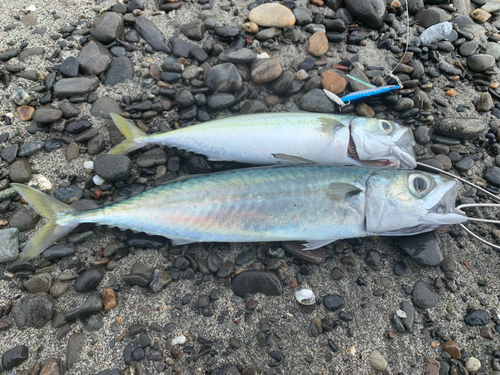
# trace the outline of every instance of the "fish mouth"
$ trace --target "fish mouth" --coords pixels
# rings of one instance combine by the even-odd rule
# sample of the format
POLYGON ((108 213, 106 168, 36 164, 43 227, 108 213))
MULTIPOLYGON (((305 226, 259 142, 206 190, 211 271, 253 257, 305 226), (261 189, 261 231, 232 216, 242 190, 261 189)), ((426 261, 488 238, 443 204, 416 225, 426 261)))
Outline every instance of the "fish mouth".
POLYGON ((351 158, 362 166, 377 167, 394 167, 399 168, 400 166, 399 160, 391 160, 387 159, 383 160, 361 160, 358 154, 354 140, 351 134, 349 136, 349 143, 347 151, 349 157, 351 158))
POLYGON ((424 225, 434 226, 436 228, 445 225, 459 224, 467 221, 467 217, 465 213, 455 207, 455 202, 457 194, 458 185, 456 181, 451 179, 446 182, 434 192, 432 194, 427 201, 422 207, 428 209, 428 213, 424 216, 420 218, 420 222, 424 225))

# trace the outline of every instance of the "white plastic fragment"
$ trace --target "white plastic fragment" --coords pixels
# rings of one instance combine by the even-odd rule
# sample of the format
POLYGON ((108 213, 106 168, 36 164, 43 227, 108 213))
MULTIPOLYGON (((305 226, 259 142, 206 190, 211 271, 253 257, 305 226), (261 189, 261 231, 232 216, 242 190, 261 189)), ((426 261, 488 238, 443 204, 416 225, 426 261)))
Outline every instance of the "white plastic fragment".
POLYGON ((407 318, 407 315, 405 311, 404 313, 404 311, 400 309, 396 311, 397 316, 403 319, 407 318))
POLYGON ((83 165, 85 169, 92 170, 94 169, 94 162, 92 161, 85 161, 83 165))
POLYGON ((96 174, 93 178, 93 182, 97 185, 102 185, 105 181, 104 179, 97 175, 96 174))
POLYGON ((27 7, 27 11, 28 10, 33 12, 37 10, 35 9, 37 9, 35 5, 31 5, 27 7))
POLYGON ((14 114, 10 112, 6 113, 5 116, 9 117, 11 119, 15 118, 14 117, 14 114))
POLYGON ((305 305, 314 305, 316 301, 315 300, 315 296, 312 290, 308 289, 301 289, 295 293, 295 297, 300 304, 305 305))
POLYGON ((183 335, 181 335, 176 337, 171 340, 171 344, 172 346, 177 345, 184 345, 187 340, 185 336, 183 335))
POLYGON ((269 54, 265 52, 258 54, 257 57, 259 59, 265 59, 270 58, 269 54))

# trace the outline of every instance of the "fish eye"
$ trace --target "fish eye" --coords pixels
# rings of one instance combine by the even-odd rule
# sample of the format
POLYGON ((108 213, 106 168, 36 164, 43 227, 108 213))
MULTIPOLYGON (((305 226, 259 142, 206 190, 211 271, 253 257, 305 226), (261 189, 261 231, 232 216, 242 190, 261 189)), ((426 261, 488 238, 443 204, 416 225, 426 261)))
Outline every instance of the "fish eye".
POLYGON ((379 123, 379 127, 386 133, 391 133, 394 129, 394 128, 393 124, 388 121, 384 120, 381 120, 379 123))
POLYGON ((409 180, 409 186, 410 190, 415 196, 420 197, 427 194, 430 189, 431 185, 427 177, 421 174, 411 174, 409 180))

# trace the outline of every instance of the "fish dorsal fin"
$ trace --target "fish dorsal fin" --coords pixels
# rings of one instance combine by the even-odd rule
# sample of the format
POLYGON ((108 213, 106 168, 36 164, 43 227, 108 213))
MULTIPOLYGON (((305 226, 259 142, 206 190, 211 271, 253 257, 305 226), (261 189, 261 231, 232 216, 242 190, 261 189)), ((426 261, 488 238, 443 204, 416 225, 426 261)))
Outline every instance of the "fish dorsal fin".
POLYGON ((331 133, 335 133, 336 131, 345 129, 348 125, 345 125, 341 122, 332 118, 324 116, 323 116, 319 118, 320 124, 321 122, 321 127, 324 132, 331 133))
POLYGON ((330 183, 328 187, 327 195, 330 199, 337 200, 343 200, 360 193, 362 190, 354 185, 346 183, 330 183))
POLYGON ((298 164, 312 164, 316 163, 312 161, 307 159, 296 156, 280 153, 276 153, 278 154, 271 154, 276 158, 280 160, 280 161, 284 163, 297 165, 298 164))

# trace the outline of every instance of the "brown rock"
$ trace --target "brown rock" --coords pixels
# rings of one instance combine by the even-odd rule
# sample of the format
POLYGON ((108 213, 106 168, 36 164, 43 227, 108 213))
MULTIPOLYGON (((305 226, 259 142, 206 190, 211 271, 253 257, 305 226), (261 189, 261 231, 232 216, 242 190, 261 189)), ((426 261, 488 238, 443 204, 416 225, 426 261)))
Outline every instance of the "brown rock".
POLYGON ((37 20, 36 16, 30 13, 30 14, 23 15, 21 18, 21 22, 27 26, 35 26, 37 22, 37 20))
POLYGON ((470 17, 474 20, 478 22, 483 23, 487 21, 491 18, 492 15, 489 13, 479 8, 477 8, 470 13, 470 17))
POLYGON ((307 45, 307 49, 310 54, 314 56, 320 56, 326 53, 328 50, 329 45, 327 37, 325 33, 321 31, 316 31, 309 39, 307 45))
POLYGON ((454 359, 461 359, 461 352, 459 347, 458 346, 454 341, 450 340, 451 341, 447 341, 443 346, 443 350, 444 350, 451 355, 450 356, 454 359))
POLYGON ((452 88, 450 88, 450 89, 446 91, 446 95, 450 97, 455 97, 456 95, 456 93, 454 89, 452 88))
POLYGON ((243 24, 242 27, 246 32, 252 33, 256 33, 260 30, 259 29, 258 25, 254 22, 247 22, 243 24))
POLYGON ((323 88, 337 94, 341 93, 346 87, 347 81, 341 76, 339 74, 329 70, 321 73, 322 85, 323 88))
POLYGON ((50 358, 46 360, 45 360, 41 368, 39 375, 58 375, 62 373, 59 361, 55 358, 50 358))
POLYGON ((319 7, 323 7, 324 5, 324 1, 322 0, 310 0, 311 3, 319 7))
POLYGON ((17 111, 20 117, 21 121, 28 121, 32 119, 34 114, 35 110, 33 107, 27 106, 19 106, 17 109, 17 111))
POLYGON ((313 250, 303 250, 304 247, 300 242, 290 241, 285 242, 284 240, 281 244, 284 250, 293 256, 297 258, 302 259, 311 263, 316 264, 320 264, 325 262, 327 254, 324 248, 320 248, 313 250))
POLYGON ((149 68, 149 73, 152 78, 158 81, 161 80, 161 75, 162 71, 161 70, 157 65, 152 64, 149 68))
POLYGON ((79 155, 79 148, 77 144, 73 142, 71 142, 68 146, 65 153, 65 156, 67 160, 71 160, 76 159, 79 155))
POLYGON ((282 74, 282 68, 280 60, 276 59, 258 59, 262 61, 255 60, 257 61, 253 66, 251 74, 252 80, 256 83, 263 83, 268 82, 277 78, 282 74))
POLYGON ((428 357, 426 357, 426 366, 425 370, 424 375, 439 375, 440 367, 440 365, 438 361, 432 358, 428 357))
POLYGON ((375 110, 371 107, 368 105, 364 103, 361 103, 356 106, 356 111, 359 116, 372 117, 376 116, 375 115, 375 110))
POLYGON ((104 304, 104 309, 107 311, 113 309, 117 304, 117 299, 114 291, 112 287, 107 287, 101 294, 101 299, 103 300, 104 304))
POLYGON ((248 17, 250 21, 255 22, 258 26, 271 27, 284 28, 289 27, 295 24, 295 17, 289 8, 277 3, 267 3, 258 6, 251 10, 248 17))
POLYGON ((489 327, 482 327, 480 331, 481 336, 490 340, 494 340, 494 335, 492 329, 489 327))

